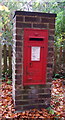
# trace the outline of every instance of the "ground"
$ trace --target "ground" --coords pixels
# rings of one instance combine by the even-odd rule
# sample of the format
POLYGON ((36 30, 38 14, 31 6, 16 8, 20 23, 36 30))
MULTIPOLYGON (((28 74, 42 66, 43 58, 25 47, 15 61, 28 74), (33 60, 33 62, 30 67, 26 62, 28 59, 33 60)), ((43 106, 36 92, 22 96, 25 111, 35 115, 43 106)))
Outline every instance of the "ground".
MULTIPOLYGON (((34 109, 26 111, 19 113, 15 113, 14 104, 13 106, 12 92, 12 84, 11 86, 10 82, 6 81, 8 82, 3 82, 0 87, 1 88, 0 91, 0 117, 1 115, 0 120, 3 120, 3 118, 16 118, 17 120, 21 118, 21 120, 24 118, 38 119, 42 118, 40 119, 51 119, 52 118, 53 119, 58 117, 59 118, 64 118, 63 110, 63 108, 61 112, 58 112, 57 110, 57 114, 53 111, 55 110, 50 109, 46 110, 48 109, 43 109, 43 108, 40 110, 34 109)), ((61 104, 58 104, 58 101, 56 104, 54 102, 56 101, 52 102, 52 101, 51 99, 51 104, 55 104, 56 105, 56 108, 61 104)), ((53 89, 52 91, 53 91, 52 96, 53 96, 54 92, 53 90, 55 89, 56 88, 51 88, 53 89)), ((58 80, 57 81, 58 83, 58 80)))

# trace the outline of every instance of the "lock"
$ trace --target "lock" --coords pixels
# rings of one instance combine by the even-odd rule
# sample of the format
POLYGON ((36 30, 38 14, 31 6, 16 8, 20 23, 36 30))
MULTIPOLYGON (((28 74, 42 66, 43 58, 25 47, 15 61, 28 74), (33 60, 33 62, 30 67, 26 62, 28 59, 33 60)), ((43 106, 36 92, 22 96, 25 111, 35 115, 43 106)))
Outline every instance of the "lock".
POLYGON ((30 63, 30 67, 32 67, 32 63, 30 63))

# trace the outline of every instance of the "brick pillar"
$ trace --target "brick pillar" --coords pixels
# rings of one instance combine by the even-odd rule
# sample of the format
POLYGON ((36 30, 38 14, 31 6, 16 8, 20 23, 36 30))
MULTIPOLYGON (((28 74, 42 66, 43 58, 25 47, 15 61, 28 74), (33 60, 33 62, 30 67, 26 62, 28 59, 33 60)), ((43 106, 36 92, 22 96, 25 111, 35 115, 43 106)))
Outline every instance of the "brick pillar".
POLYGON ((50 94, 51 90, 51 86, 53 71, 53 66, 54 50, 54 34, 55 24, 55 20, 56 14, 46 13, 30 12, 20 11, 16 11, 14 16, 14 20, 13 24, 14 22, 13 37, 13 51, 12 68, 12 75, 13 83, 12 81, 13 87, 13 96, 14 104, 16 111, 28 110, 29 109, 36 108, 40 109, 38 108, 48 107, 50 104, 51 92, 50 94), (49 34, 48 39, 48 50, 47 65, 46 80, 46 84, 40 85, 32 85, 24 86, 22 85, 23 79, 22 80, 23 74, 23 56, 24 52, 23 54, 24 35, 23 37, 24 32, 24 28, 30 28, 37 29, 35 28, 42 29, 48 29, 49 34))

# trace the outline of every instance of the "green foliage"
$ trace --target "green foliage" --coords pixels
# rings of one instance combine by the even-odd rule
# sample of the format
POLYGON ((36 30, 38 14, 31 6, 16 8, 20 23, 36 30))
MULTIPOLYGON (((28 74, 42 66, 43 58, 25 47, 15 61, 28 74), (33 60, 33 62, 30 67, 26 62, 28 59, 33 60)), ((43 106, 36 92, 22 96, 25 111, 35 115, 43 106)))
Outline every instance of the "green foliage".
POLYGON ((60 74, 56 74, 53 76, 53 80, 59 79, 60 77, 60 79, 65 78, 65 73, 58 73, 60 74))
POLYGON ((11 31, 13 30, 10 29, 10 25, 11 27, 9 16, 10 18, 9 14, 10 16, 10 12, 8 8, 9 7, 4 6, 6 5, 1 5, 0 9, 1 7, 0 11, 0 15, 2 20, 1 21, 0 25, 2 29, 2 37, 1 35, 2 39, 2 40, 9 41, 11 41, 12 37, 11 31))
POLYGON ((55 114, 54 110, 50 107, 47 108, 47 109, 50 114, 54 115, 55 114))
POLYGON ((7 70, 2 72, 2 80, 4 81, 6 79, 6 75, 9 79, 12 79, 12 75, 11 77, 12 74, 10 70, 8 68, 7 70))
POLYGON ((7 84, 11 84, 12 82, 13 81, 9 80, 8 79, 7 84))
POLYGON ((56 46, 60 46, 62 41, 65 39, 63 38, 65 34, 65 9, 64 11, 65 5, 65 1, 63 0, 62 2, 58 2, 55 0, 52 1, 52 0, 51 1, 51 2, 35 1, 34 0, 30 1, 27 1, 25 0, 21 2, 20 0, 17 1, 15 0, 16 1, 12 0, 7 1, 9 0, 4 0, 3 3, 4 4, 1 8, 2 10, 0 11, 0 15, 2 18, 2 23, 1 21, 0 25, 3 29, 2 34, 3 32, 2 36, 4 40, 5 42, 5 40, 9 42, 12 42, 12 37, 13 31, 12 33, 13 26, 12 22, 13 24, 12 18, 13 20, 14 11, 19 10, 24 10, 22 11, 27 10, 28 10, 40 12, 44 12, 48 13, 46 12, 52 13, 56 13, 57 15, 56 22, 56 26, 55 35, 56 33, 55 40, 55 44, 56 46))
POLYGON ((4 75, 2 78, 2 81, 6 80, 5 79, 4 75))
POLYGON ((47 108, 49 114, 56 116, 54 118, 54 120, 58 120, 60 116, 56 114, 54 110, 50 107, 47 108))
POLYGON ((65 32, 65 2, 61 2, 61 4, 59 1, 59 5, 58 3, 60 10, 57 14, 56 23, 55 36, 55 45, 58 46, 62 46, 63 45, 64 47, 64 43, 65 39, 64 40, 65 32))

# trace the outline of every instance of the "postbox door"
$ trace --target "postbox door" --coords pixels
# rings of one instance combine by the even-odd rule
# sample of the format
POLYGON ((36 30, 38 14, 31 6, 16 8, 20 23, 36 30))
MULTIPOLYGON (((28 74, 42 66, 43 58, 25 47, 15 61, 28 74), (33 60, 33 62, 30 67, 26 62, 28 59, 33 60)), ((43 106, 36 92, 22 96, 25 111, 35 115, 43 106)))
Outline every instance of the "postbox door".
MULTIPOLYGON (((46 61, 47 55, 47 50, 45 49, 48 49, 44 47, 46 47, 44 43, 45 38, 44 40, 43 37, 44 39, 44 36, 42 37, 43 41, 43 45, 41 42, 37 41, 37 37, 34 38, 34 42, 26 42, 25 40, 24 45, 24 67, 23 71, 24 69, 23 74, 24 72, 23 77, 23 85, 30 85, 41 84, 45 84, 46 74, 46 63, 47 59, 46 61), (36 43, 35 41, 36 39, 36 43)), ((26 40, 30 39, 31 38, 27 37, 26 40)), ((39 40, 41 38, 40 36, 39 40)), ((32 39, 33 41, 33 38, 32 39)))

